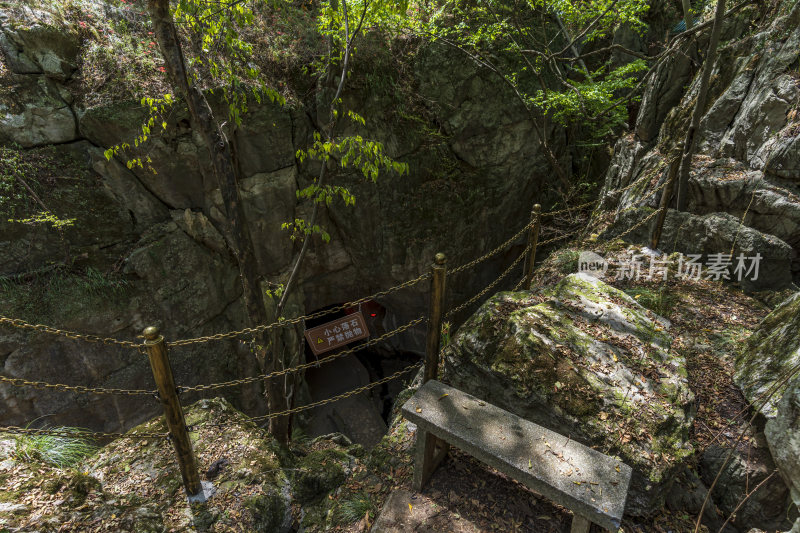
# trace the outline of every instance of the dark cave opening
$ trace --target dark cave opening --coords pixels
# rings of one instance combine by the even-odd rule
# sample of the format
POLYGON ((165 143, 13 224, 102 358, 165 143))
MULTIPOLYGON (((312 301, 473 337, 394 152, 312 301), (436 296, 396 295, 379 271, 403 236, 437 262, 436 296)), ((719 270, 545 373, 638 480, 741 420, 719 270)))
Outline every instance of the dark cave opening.
MULTIPOLYGON (((395 399, 405 386, 406 379, 393 380, 353 396, 311 409, 302 426, 308 436, 312 437, 340 431, 355 442, 370 448, 375 445, 386 432, 395 399)), ((354 390, 390 375, 421 359, 420 354, 382 342, 339 358, 307 369, 304 376, 311 402, 315 402, 354 390)), ((357 307, 340 310, 306 322, 306 330, 337 321, 360 311, 372 340, 387 332, 385 325, 388 310, 378 302, 368 301, 357 307)), ((309 363, 335 353, 365 344, 368 339, 352 342, 316 356, 308 343, 305 344, 305 357, 309 363)), ((313 311, 317 312, 339 306, 335 304, 313 311)))

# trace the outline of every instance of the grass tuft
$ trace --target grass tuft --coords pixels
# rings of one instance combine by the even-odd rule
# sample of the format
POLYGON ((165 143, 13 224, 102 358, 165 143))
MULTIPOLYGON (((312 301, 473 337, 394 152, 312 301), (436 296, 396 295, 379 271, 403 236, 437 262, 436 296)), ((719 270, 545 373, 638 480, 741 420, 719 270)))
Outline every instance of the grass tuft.
POLYGON ((337 517, 344 523, 353 523, 363 518, 368 512, 371 517, 374 513, 374 505, 368 496, 364 494, 356 494, 351 498, 342 502, 338 508, 337 517))
POLYGON ((47 435, 17 435, 16 440, 15 455, 21 460, 29 462, 39 462, 60 468, 68 468, 73 466, 96 451, 97 447, 89 440, 81 435, 85 432, 79 428, 59 427, 53 430, 61 433, 74 434, 74 437, 47 435))

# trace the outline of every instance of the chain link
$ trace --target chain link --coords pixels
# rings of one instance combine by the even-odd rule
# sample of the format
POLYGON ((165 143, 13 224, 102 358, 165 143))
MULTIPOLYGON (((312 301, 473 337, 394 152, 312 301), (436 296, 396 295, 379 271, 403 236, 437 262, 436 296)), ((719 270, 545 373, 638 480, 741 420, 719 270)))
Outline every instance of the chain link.
POLYGON ((321 317, 335 312, 342 311, 349 307, 353 307, 411 286, 431 277, 429 272, 422 275, 390 288, 356 300, 331 308, 316 312, 311 314, 290 319, 282 320, 269 324, 201 337, 178 340, 169 343, 170 346, 182 346, 216 340, 220 340, 232 338, 247 334, 253 334, 262 332, 279 327, 284 327, 301 323, 305 320, 309 320, 321 317))
POLYGON ((4 432, 27 435, 45 435, 70 438, 94 439, 115 438, 144 439, 169 439, 169 433, 118 433, 96 432, 87 432, 81 431, 71 432, 56 430, 25 428, 14 426, 0 426, 0 432, 4 432))
MULTIPOLYGON (((666 209, 666 207, 655 209, 652 213, 643 219, 621 234, 616 236, 615 238, 621 238, 627 235, 635 230, 645 224, 658 214, 662 209, 666 209)), ((665 180, 664 183, 654 189, 641 200, 643 202, 660 190, 665 188, 669 182, 669 180, 665 180)))
POLYGON ((602 198, 609 195, 623 193, 629 190, 646 178, 652 178, 652 173, 646 173, 630 184, 620 189, 608 191, 603 197, 578 205, 564 208, 556 211, 546 212, 541 214, 542 217, 547 216, 554 216, 585 208, 600 202, 602 198))
POLYGON ((391 337, 411 328, 424 321, 424 317, 420 317, 379 337, 370 340, 358 346, 332 354, 321 359, 306 363, 293 367, 265 374, 213 384, 192 386, 188 387, 178 387, 179 392, 216 390, 219 389, 252 383, 295 372, 320 365, 370 347, 379 343, 386 339, 391 337))
POLYGON ((549 216, 554 216, 571 212, 572 211, 583 209, 598 203, 599 199, 598 199, 574 206, 569 207, 554 211, 543 213, 541 215, 542 217, 549 216))
POLYGON ((89 334, 83 334, 71 331, 63 330, 40 324, 31 324, 19 319, 9 318, 4 316, 0 316, 0 325, 5 324, 15 328, 35 330, 76 340, 82 340, 87 342, 100 343, 107 345, 117 345, 132 348, 139 348, 139 343, 110 338, 89 334))
POLYGON ((529 246, 527 246, 505 271, 497 278, 480 292, 475 295, 467 301, 445 313, 445 318, 448 318, 453 315, 470 306, 491 290, 513 270, 528 254, 529 246))
POLYGON ((249 417, 248 420, 254 422, 262 422, 274 418, 314 408, 319 406, 328 404, 360 393, 393 380, 413 370, 422 366, 423 362, 416 362, 393 374, 376 381, 342 394, 306 405, 270 414, 257 417, 249 417))
POLYGON ((621 234, 615 237, 616 238, 620 239, 646 223, 649 221, 661 211, 661 208, 655 209, 652 213, 630 228, 621 234))
POLYGON ((155 390, 146 390, 124 389, 78 386, 37 381, 31 381, 20 378, 11 378, 0 374, 0 381, 16 387, 29 387, 41 389, 51 389, 69 391, 84 394, 95 394, 100 395, 104 394, 138 396, 139 395, 156 395, 159 393, 155 390))
POLYGON ((531 227, 531 221, 513 236, 503 243, 491 251, 470 262, 455 268, 447 272, 448 275, 453 275, 465 270, 469 269, 474 266, 483 262, 496 255, 500 252, 505 249, 524 234, 524 232, 531 227))
POLYGON ((542 246, 556 242, 560 240, 563 240, 576 235, 581 232, 585 228, 578 228, 580 229, 558 236, 539 242, 537 246, 542 246))

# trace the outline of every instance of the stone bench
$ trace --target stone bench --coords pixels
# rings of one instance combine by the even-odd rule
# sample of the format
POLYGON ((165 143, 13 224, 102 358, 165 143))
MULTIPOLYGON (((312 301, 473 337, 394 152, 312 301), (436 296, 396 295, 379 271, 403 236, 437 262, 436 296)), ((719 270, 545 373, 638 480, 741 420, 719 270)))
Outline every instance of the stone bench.
POLYGON ((451 444, 573 512, 572 533, 588 533, 591 522, 616 533, 621 523, 632 469, 618 460, 608 456, 447 385, 431 380, 424 384, 402 407, 403 416, 418 426, 413 486, 419 492, 440 461, 446 456, 448 445, 451 444))

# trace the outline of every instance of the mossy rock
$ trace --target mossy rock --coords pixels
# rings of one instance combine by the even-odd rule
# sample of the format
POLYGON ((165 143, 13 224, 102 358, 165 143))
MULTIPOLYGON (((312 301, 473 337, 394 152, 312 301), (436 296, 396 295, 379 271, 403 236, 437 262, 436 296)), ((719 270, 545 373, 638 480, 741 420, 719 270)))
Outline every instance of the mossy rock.
POLYGON ((619 456, 635 470, 628 511, 638 515, 645 514, 659 505, 674 471, 693 451, 689 443, 689 431, 694 416, 693 395, 688 387, 685 359, 671 348, 672 339, 668 332, 669 322, 639 304, 627 294, 587 274, 571 274, 555 286, 538 292, 500 293, 491 298, 462 326, 445 352, 445 379, 454 386, 571 438, 619 456))
POLYGON ((279 530, 284 521, 286 514, 286 503, 282 497, 276 491, 271 491, 264 494, 260 494, 246 499, 245 506, 255 517, 254 528, 254 532, 272 533, 279 530))
POLYGON ((309 503, 317 501, 341 485, 345 480, 350 470, 351 457, 345 452, 333 448, 313 451, 299 461, 292 479, 292 491, 295 498, 301 503, 309 503))
POLYGON ((747 401, 760 405, 770 389, 777 385, 776 391, 760 409, 761 414, 768 420, 777 416, 777 406, 786 388, 786 383, 780 384, 782 378, 793 368, 800 364, 800 292, 787 299, 767 316, 763 320, 738 353, 736 363, 735 383, 740 387, 747 401))

